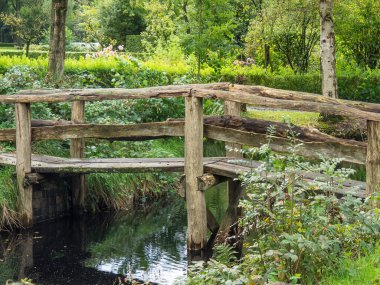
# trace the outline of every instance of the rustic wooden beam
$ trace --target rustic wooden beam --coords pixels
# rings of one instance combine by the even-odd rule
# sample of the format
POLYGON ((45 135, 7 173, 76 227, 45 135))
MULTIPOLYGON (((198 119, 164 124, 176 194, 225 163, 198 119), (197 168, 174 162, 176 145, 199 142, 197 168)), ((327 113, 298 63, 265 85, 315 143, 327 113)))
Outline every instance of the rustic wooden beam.
MULTIPOLYGON (((113 140, 146 140, 157 139, 175 136, 184 136, 184 121, 169 121, 167 122, 147 123, 128 125, 110 125, 86 124, 64 125, 55 125, 43 127, 32 127, 32 141, 47 140, 57 140, 72 139, 89 138, 113 140)), ((15 133, 15 129, 4 129, 0 131, 0 141, 15 141, 16 137, 15 133)))
POLYGON ((177 97, 186 97, 191 89, 201 87, 204 89, 217 89, 228 90, 229 83, 214 83, 216 84, 196 85, 177 85, 157 87, 152 87, 135 89, 113 88, 83 89, 54 89, 48 90, 44 89, 28 90, 22 91, 14 95, 5 95, 0 97, 0 103, 34 103, 41 102, 52 103, 76 101, 94 101, 113 100, 136 99, 164 98, 177 97))
POLYGON ((380 192, 380 122, 367 121, 368 135, 368 147, 367 154, 366 175, 366 179, 367 185, 366 194, 370 195, 377 192, 380 192))
MULTIPOLYGON (((73 205, 73 209, 76 213, 80 213, 84 210, 85 206, 86 187, 85 184, 85 177, 84 173, 79 175, 72 176, 73 198, 72 196, 73 205)), ((85 101, 74 101, 72 104, 72 108, 71 121, 75 124, 83 124, 85 120, 85 101)), ((85 142, 83 138, 76 138, 71 140, 70 149, 70 158, 84 158, 85 142)))
POLYGON ((206 173, 199 177, 197 177, 198 181, 198 190, 201 191, 205 191, 217 185, 226 181, 226 178, 208 173, 206 173))
MULTIPOLYGON (((225 101, 224 104, 224 115, 231 116, 240 117, 241 113, 241 103, 229 101, 225 101)), ((243 157, 243 155, 241 151, 242 149, 242 144, 232 143, 226 143, 225 148, 226 146, 226 156, 229 157, 243 157)))
MULTIPOLYGON (((211 117, 205 118, 204 135, 209 138, 234 143, 240 143, 246 145, 258 147, 268 142, 266 134, 269 126, 275 127, 275 137, 272 137, 270 146, 274 151, 283 152, 289 152, 289 142, 287 133, 289 129, 288 124, 265 121, 254 119, 233 117, 229 116, 220 116, 218 117, 211 117)), ((362 142, 337 138, 323 133, 315 129, 310 128, 293 126, 293 131, 299 134, 297 138, 297 143, 302 143, 297 150, 298 154, 305 157, 315 159, 319 159, 321 155, 341 158, 345 161, 361 164, 365 164, 367 143, 362 142)))
POLYGON ((16 165, 17 185, 19 193, 19 202, 18 206, 21 222, 24 227, 31 227, 33 223, 32 192, 33 190, 31 185, 24 185, 24 181, 27 174, 32 172, 31 171, 31 113, 30 104, 16 104, 16 165))
POLYGON ((40 182, 44 180, 45 178, 46 177, 39 173, 27 173, 24 179, 24 187, 27 187, 31 185, 40 184, 40 182))
POLYGON ((380 104, 357 101, 337 99, 330 98, 319 94, 315 94, 297 91, 284 90, 265 87, 263 86, 237 85, 230 85, 230 91, 241 91, 246 92, 251 94, 268 98, 285 100, 289 100, 311 102, 320 103, 343 104, 349 106, 354 107, 360 110, 369 112, 380 113, 380 104))
POLYGON ((203 102, 202 98, 197 98, 191 95, 185 98, 185 165, 186 187, 187 216, 188 218, 188 250, 200 250, 206 248, 207 236, 207 217, 205 193, 202 191, 198 191, 197 177, 202 176, 203 174, 203 102))
MULTIPOLYGON (((230 178, 228 181, 228 206, 225 214, 223 218, 217 235, 214 242, 216 244, 222 244, 228 242, 228 237, 235 237, 238 233, 238 226, 239 210, 238 208, 240 199, 243 193, 243 187, 241 186, 241 182, 230 178)), ((231 239, 235 241, 235 238, 231 239)))
POLYGON ((289 100, 267 98, 251 94, 243 91, 235 92, 219 90, 214 90, 194 89, 192 91, 195 97, 217 99, 250 104, 255 106, 294 110, 300 111, 315 112, 327 114, 366 119, 376 121, 380 121, 380 114, 371 112, 363 111, 355 107, 340 102, 340 104, 328 103, 312 102, 289 100))
POLYGON ((218 222, 213 214, 209 209, 208 207, 206 208, 207 212, 207 226, 210 231, 214 234, 216 235, 218 231, 220 226, 218 222))

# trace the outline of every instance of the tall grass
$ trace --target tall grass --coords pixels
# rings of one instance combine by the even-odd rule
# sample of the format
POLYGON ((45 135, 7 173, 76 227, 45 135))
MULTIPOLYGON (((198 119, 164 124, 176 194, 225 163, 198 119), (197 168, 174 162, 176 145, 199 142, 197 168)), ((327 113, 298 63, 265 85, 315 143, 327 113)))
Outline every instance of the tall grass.
POLYGON ((17 205, 17 201, 18 197, 16 183, 13 175, 15 171, 15 167, 7 166, 0 168, 0 228, 7 228, 12 227, 18 224, 18 216, 16 211, 17 205))

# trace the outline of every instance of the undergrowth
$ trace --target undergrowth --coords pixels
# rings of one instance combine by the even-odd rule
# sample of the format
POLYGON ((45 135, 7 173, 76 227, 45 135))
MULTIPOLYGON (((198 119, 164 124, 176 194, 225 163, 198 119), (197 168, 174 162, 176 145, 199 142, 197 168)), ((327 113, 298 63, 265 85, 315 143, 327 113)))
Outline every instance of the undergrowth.
POLYGON ((248 173, 243 173, 239 178, 247 192, 240 204, 244 214, 240 221, 241 232, 237 238, 238 242, 244 240, 244 256, 239 260, 228 258, 212 259, 205 268, 193 268, 187 284, 257 284, 258 280, 263 283, 277 281, 295 284, 318 284, 322 277, 333 274, 342 261, 341 257, 345 256, 354 259, 372 252, 380 238, 380 210, 372 207, 375 195, 364 200, 347 195, 340 198, 334 195, 334 188, 342 188, 342 183, 355 171, 339 167, 340 159, 323 159, 318 163, 304 162, 296 153, 299 145, 295 144, 296 135, 289 124, 289 155, 284 156, 273 152, 270 147, 271 137, 275 132, 274 128, 269 128, 268 143, 259 148, 253 148, 244 152, 248 158, 262 160, 262 165, 248 173), (314 179, 307 179, 303 176, 308 172, 320 174, 314 179))

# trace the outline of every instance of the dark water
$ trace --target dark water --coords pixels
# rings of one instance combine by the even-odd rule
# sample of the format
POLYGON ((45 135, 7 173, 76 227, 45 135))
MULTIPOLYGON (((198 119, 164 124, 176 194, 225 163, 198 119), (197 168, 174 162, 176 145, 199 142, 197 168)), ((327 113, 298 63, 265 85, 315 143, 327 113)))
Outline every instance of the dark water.
MULTIPOLYGON (((23 278, 29 278, 38 284, 68 284, 72 285, 109 284, 119 284, 118 279, 136 279, 155 282, 162 284, 173 284, 177 280, 186 276, 188 262, 186 244, 186 211, 184 202, 178 198, 168 203, 155 205, 146 210, 142 210, 127 214, 106 214, 78 219, 64 219, 59 221, 37 225, 29 232, 6 234, 0 235, 0 285, 6 284, 6 280, 19 280, 23 278)), ((225 184, 208 192, 207 197, 209 207, 219 220, 226 206, 226 197, 225 184)))

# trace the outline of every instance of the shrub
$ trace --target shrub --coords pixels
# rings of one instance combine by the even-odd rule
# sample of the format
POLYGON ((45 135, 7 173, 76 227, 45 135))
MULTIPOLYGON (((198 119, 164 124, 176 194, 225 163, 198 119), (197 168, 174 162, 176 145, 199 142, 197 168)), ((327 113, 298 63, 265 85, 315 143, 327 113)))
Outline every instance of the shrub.
POLYGON ((339 159, 328 160, 324 159, 319 163, 313 164, 303 161, 293 153, 298 146, 293 144, 295 135, 290 125, 289 135, 291 155, 287 156, 273 153, 270 147, 270 134, 268 138, 269 142, 261 147, 247 150, 245 154, 253 159, 262 159, 262 165, 251 172, 242 174, 240 178, 246 190, 245 198, 240 202, 244 215, 241 220, 242 236, 246 238, 245 255, 240 262, 225 263, 213 261, 190 278, 189 284, 201 284, 193 281, 208 280, 202 284, 236 284, 242 284, 259 276, 265 281, 277 281, 306 284, 316 284, 322 276, 332 272, 339 264, 341 256, 357 257, 372 250, 380 237, 380 211, 371 207, 371 197, 365 201, 349 196, 339 199, 332 193, 333 187, 340 187, 353 171, 349 169, 338 168, 339 159), (302 172, 321 173, 320 177, 308 181, 303 178, 302 172), (332 186, 332 180, 337 184, 332 186))

